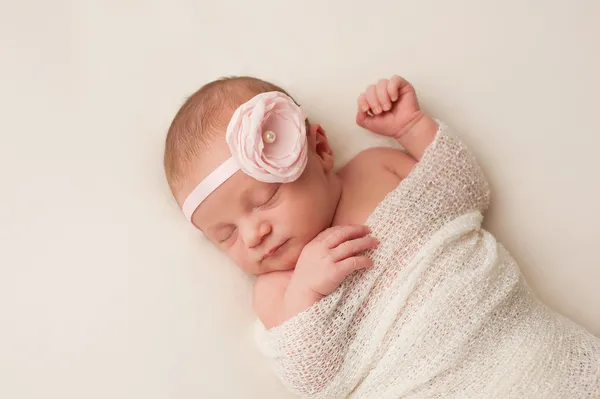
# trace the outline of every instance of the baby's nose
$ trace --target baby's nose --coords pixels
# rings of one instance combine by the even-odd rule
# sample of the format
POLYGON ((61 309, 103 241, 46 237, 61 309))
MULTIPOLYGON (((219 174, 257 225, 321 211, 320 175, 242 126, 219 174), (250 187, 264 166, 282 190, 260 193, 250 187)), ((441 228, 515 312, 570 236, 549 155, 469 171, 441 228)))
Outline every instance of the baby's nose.
POLYGON ((271 231, 271 225, 265 221, 260 222, 254 223, 249 224, 245 235, 244 240, 249 248, 257 247, 271 231))

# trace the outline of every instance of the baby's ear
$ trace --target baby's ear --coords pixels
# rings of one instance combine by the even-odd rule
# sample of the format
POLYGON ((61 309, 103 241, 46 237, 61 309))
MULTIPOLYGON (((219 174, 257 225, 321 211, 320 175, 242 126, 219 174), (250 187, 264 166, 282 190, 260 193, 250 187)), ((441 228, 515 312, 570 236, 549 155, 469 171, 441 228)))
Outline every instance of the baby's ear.
POLYGON ((320 159, 323 165, 325 172, 328 172, 332 170, 334 165, 334 156, 333 151, 329 143, 326 135, 324 130, 321 125, 317 124, 310 124, 310 127, 308 135, 308 142, 310 147, 314 150, 316 154, 320 159))

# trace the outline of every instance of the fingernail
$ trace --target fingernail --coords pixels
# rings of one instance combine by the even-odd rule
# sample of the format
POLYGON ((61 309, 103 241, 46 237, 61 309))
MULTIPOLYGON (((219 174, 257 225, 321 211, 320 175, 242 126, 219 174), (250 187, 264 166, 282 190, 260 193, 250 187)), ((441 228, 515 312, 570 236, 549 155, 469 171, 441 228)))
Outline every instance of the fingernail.
POLYGON ((377 107, 374 109, 374 113, 377 114, 381 113, 382 112, 381 108, 377 107))
POLYGON ((367 112, 369 109, 369 107, 367 106, 363 106, 362 109, 363 112, 367 112))
POLYGON ((385 111, 389 111, 391 108, 392 107, 388 104, 385 104, 383 107, 383 108, 385 111))

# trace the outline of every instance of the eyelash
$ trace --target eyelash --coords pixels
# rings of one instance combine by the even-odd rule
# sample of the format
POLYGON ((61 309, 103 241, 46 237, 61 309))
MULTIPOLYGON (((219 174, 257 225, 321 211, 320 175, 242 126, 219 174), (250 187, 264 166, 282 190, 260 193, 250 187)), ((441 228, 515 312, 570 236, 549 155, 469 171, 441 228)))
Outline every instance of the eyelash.
POLYGON ((230 239, 234 234, 236 230, 236 228, 232 228, 231 232, 228 236, 221 240, 219 240, 219 243, 224 243, 230 239))

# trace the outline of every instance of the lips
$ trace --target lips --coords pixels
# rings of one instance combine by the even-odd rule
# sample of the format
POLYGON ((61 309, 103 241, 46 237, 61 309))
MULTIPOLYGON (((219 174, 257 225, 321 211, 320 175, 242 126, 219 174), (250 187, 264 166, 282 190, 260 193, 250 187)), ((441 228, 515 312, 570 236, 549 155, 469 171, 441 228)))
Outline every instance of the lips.
POLYGON ((288 241, 290 239, 287 239, 276 245, 272 247, 268 250, 262 255, 261 260, 262 261, 266 259, 271 256, 275 255, 288 241))

